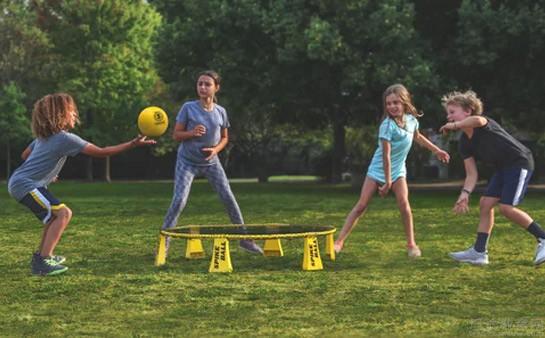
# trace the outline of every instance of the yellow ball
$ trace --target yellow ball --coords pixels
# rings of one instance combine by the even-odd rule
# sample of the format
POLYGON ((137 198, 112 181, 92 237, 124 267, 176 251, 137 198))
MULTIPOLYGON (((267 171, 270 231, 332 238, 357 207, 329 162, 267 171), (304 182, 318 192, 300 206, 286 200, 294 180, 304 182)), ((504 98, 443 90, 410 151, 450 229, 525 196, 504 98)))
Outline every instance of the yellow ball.
POLYGON ((159 107, 154 106, 150 106, 141 111, 138 117, 138 127, 141 133, 146 136, 152 137, 156 137, 160 136, 165 133, 168 127, 168 117, 164 110, 159 107))

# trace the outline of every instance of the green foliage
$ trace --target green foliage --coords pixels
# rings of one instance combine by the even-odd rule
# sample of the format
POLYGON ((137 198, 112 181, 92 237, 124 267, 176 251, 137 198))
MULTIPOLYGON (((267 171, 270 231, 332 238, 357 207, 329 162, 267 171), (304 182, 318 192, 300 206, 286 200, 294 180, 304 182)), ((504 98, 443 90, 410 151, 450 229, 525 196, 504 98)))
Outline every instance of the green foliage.
MULTIPOLYGON (((447 336, 541 336, 544 328, 545 296, 542 291, 543 270, 532 267, 535 239, 498 215, 490 245, 491 264, 485 268, 454 263, 447 255, 449 251, 463 249, 473 241, 478 212, 478 198, 472 199, 470 215, 458 217, 450 212, 458 192, 422 192, 411 189, 411 203, 416 225, 416 236, 424 256, 415 261, 407 259, 403 229, 394 197, 372 200, 368 211, 354 230, 336 261, 330 261, 324 253, 323 240, 319 241, 324 271, 301 272, 303 240, 282 241, 285 257, 260 257, 241 252, 235 242, 231 243, 233 274, 208 274, 211 241, 203 241, 206 259, 188 260, 184 258, 185 242, 176 238, 172 242, 167 264, 160 269, 153 266, 159 228, 171 199, 172 183, 90 184, 64 182, 50 186, 53 193, 70 206, 75 214, 55 253, 66 255, 69 269, 65 275, 51 278, 31 277, 29 260, 41 236, 41 225, 27 209, 8 197, 5 185, 0 190, 3 212, 0 222, 0 272, 3 278, 0 293, 0 324, 3 336, 147 336, 152 337, 175 336, 279 336, 284 337, 407 336, 424 337, 447 336)), ((339 228, 358 197, 359 191, 343 185, 338 186, 292 182, 267 184, 233 183, 232 187, 248 223, 332 224, 339 228)), ((183 224, 217 224, 229 221, 224 209, 207 182, 197 181, 193 187, 189 203, 180 220, 183 224)), ((545 219, 545 194, 531 192, 524 202, 524 209, 537 219, 545 219)))
POLYGON ((544 127, 542 116, 545 100, 543 96, 545 69, 542 65, 545 58, 545 3, 541 1, 519 1, 515 2, 497 1, 463 1, 458 13, 459 17, 458 30, 452 56, 455 60, 451 61, 456 70, 458 85, 463 88, 472 88, 484 98, 485 111, 499 118, 504 115, 513 119, 518 126, 530 131, 541 132, 544 127))
POLYGON ((55 58, 50 54, 51 44, 46 34, 38 28, 36 14, 28 6, 28 1, 1 0, 0 2, 2 10, 0 12, 0 86, 6 86, 13 82, 27 94, 25 105, 30 106, 35 98, 41 96, 50 86, 54 86, 54 71, 55 58))
POLYGON ((6 145, 9 141, 13 144, 28 139, 30 136, 30 122, 28 117, 26 108, 23 103, 24 101, 25 95, 17 85, 13 82, 0 88, 0 143, 6 145))
MULTIPOLYGON (((136 115, 145 105, 156 104, 166 108, 173 122, 180 102, 195 97, 196 72, 212 67, 224 77, 218 102, 227 108, 232 126, 231 133, 234 145, 250 149, 257 144, 273 144, 283 126, 291 125, 301 134, 321 132, 324 141, 332 144, 321 156, 343 159, 343 129, 376 124, 381 115, 381 93, 389 85, 397 81, 405 84, 413 95, 418 108, 427 114, 420 120, 423 127, 439 127, 444 121, 444 112, 439 103, 440 95, 454 89, 474 89, 484 100, 486 112, 504 124, 512 124, 530 135, 541 135, 544 129, 543 119, 545 66, 545 5, 544 1, 390 0, 379 1, 281 0, 270 1, 248 0, 149 0, 106 0, 30 1, 0 0, 0 87, 12 82, 27 95, 22 101, 28 110, 37 98, 54 91, 68 91, 76 97, 84 123, 83 136, 101 145, 121 141, 136 133, 136 115)), ((162 155, 177 147, 175 142, 166 140, 153 150, 156 155, 162 155)), ((258 162, 267 149, 261 148, 250 161, 258 162)), ((354 154, 352 145, 347 144, 350 155, 354 154)))
MULTIPOLYGON (((257 175, 260 181, 267 181, 268 176, 277 173, 285 173, 287 168, 304 168, 312 174, 317 174, 320 168, 324 154, 331 149, 331 141, 324 136, 324 131, 307 131, 302 133, 300 129, 291 125, 274 125, 265 116, 252 121, 238 121, 246 126, 244 132, 232 139, 233 146, 229 153, 229 159, 236 159, 234 166, 243 167, 249 176, 257 175)), ((227 164, 232 163, 227 160, 227 164)))
POLYGON ((346 129, 346 150, 350 169, 359 172, 367 169, 366 167, 370 162, 378 145, 377 140, 378 126, 374 125, 369 125, 356 128, 351 127, 346 129))
POLYGON ((83 133, 92 140, 101 144, 121 141, 137 133, 135 126, 138 112, 147 104, 148 94, 152 93, 158 78, 155 72, 153 56, 153 40, 161 19, 152 7, 141 1, 128 2, 119 0, 106 1, 75 0, 59 2, 44 2, 37 7, 42 16, 41 26, 51 39, 54 45, 54 52, 63 59, 59 66, 59 89, 73 93, 76 99, 86 127, 83 133))
MULTIPOLYGON (((413 91, 436 83, 432 62, 425 57, 413 23, 414 12, 412 5, 400 0, 389 0, 378 3, 367 1, 316 1, 310 4, 304 0, 282 0, 267 2, 245 0, 229 1, 216 0, 207 2, 187 1, 180 3, 169 1, 152 1, 166 18, 161 34, 158 55, 161 75, 174 91, 176 97, 184 100, 194 95, 195 72, 209 67, 218 70, 225 78, 219 101, 228 107, 232 121, 255 121, 262 119, 270 125, 289 123, 296 125, 302 130, 334 130, 333 153, 343 157, 342 130, 347 125, 374 122, 380 115, 380 99, 383 89, 395 82, 403 82, 413 91)), ((251 124, 233 124, 234 133, 243 134, 252 129, 251 124)), ((262 135, 275 128, 269 126, 262 129, 262 135)), ((264 137, 272 140, 275 136, 270 133, 264 137)))
POLYGON ((364 122, 375 121, 380 114, 380 98, 383 90, 392 83, 401 82, 413 90, 433 84, 435 80, 431 62, 425 58, 413 24, 413 7, 403 1, 392 0, 379 3, 363 1, 347 1, 341 2, 319 1, 310 6, 302 1, 276 1, 272 7, 268 21, 280 61, 285 69, 283 75, 287 77, 285 90, 279 98, 287 104, 282 108, 294 110, 293 119, 304 119, 305 123, 330 123, 334 120, 364 122), (316 120, 317 114, 324 118, 316 120))

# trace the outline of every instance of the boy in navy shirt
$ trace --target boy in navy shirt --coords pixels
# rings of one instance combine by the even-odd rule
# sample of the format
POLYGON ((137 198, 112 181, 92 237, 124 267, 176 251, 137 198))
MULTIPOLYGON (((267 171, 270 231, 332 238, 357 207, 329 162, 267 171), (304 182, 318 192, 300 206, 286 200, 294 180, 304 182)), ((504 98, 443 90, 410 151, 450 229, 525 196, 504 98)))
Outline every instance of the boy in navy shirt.
POLYGON ((463 188, 453 210, 458 214, 468 212, 469 197, 477 182, 478 175, 476 159, 495 166, 495 171, 483 196, 480 200, 480 220, 477 231, 477 239, 472 247, 464 251, 450 253, 451 257, 457 261, 480 265, 488 264, 487 242, 494 224, 494 207, 499 204, 499 210, 501 214, 514 223, 519 225, 536 237, 538 243, 536 249, 534 264, 539 265, 545 262, 545 232, 527 213, 516 207, 523 199, 534 168, 534 161, 531 151, 505 131, 497 122, 488 117, 482 116, 482 102, 472 90, 464 93, 453 92, 446 95, 442 98, 442 102, 447 112, 448 123, 441 127, 440 131, 445 132, 458 129, 462 131, 459 144, 459 150, 462 156, 466 173, 466 177, 463 188))

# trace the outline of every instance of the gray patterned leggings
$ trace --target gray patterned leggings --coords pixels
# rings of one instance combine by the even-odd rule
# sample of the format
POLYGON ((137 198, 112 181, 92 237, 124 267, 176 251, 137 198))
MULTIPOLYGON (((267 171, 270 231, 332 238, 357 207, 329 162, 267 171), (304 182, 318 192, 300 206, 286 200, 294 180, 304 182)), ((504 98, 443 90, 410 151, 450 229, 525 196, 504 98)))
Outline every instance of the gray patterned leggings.
POLYGON ((244 224, 243 218, 240 209, 230 188, 229 183, 224 170, 219 161, 209 166, 195 166, 186 164, 178 157, 175 172, 173 199, 165 217, 162 229, 168 229, 176 226, 179 215, 185 207, 188 199, 191 186, 195 176, 202 175, 206 177, 214 189, 218 194, 225 207, 230 219, 233 224, 244 224))

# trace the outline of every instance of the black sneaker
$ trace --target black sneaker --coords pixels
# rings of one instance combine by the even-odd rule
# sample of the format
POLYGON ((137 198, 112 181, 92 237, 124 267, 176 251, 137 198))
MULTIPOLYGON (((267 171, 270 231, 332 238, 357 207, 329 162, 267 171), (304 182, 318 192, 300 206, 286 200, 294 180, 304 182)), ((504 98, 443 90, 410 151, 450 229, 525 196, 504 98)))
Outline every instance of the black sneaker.
POLYGON ((33 275, 47 276, 51 276, 63 273, 68 270, 68 267, 62 265, 57 263, 52 257, 42 257, 37 253, 33 255, 31 265, 31 270, 33 275))

